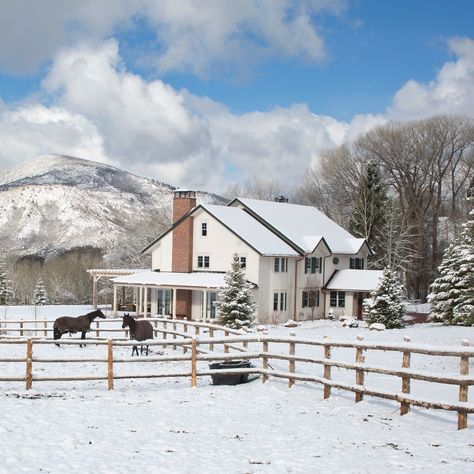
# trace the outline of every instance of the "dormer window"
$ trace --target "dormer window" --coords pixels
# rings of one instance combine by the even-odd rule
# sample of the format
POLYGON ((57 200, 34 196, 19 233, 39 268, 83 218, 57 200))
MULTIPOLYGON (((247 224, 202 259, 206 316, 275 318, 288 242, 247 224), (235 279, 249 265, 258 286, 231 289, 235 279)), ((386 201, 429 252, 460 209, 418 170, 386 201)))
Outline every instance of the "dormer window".
POLYGON ((364 258, 350 258, 350 269, 359 269, 363 270, 364 268, 364 258))
POLYGON ((201 225, 201 235, 203 236, 207 236, 208 230, 208 226, 207 222, 202 222, 201 225))
POLYGON ((305 260, 305 274, 309 274, 322 273, 322 257, 306 257, 305 260))

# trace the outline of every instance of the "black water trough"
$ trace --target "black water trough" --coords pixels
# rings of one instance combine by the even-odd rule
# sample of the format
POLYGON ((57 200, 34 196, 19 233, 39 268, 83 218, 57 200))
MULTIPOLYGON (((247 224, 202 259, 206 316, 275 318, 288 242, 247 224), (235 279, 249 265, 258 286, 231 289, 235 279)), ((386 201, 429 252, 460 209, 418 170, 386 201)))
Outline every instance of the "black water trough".
MULTIPOLYGON (((233 374, 211 374, 213 385, 236 385, 248 382, 248 374, 242 374, 237 373, 233 374)), ((250 361, 240 360, 231 360, 229 361, 225 361, 213 363, 209 365, 210 370, 239 369, 244 369, 251 368, 251 364, 250 361)))

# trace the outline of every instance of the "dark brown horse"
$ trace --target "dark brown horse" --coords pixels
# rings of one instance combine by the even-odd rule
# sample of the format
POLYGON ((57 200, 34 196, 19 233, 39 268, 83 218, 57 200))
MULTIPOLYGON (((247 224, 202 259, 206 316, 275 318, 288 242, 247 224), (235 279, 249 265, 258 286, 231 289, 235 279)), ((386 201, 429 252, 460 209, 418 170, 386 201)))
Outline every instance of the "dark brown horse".
MULTIPOLYGON (((149 321, 143 320, 136 320, 128 314, 123 315, 123 321, 122 328, 130 327, 130 339, 133 339, 137 341, 142 341, 150 339, 153 339, 154 335, 153 327, 149 321)), ((135 351, 138 357, 138 347, 133 345, 132 352, 132 358, 135 351)), ((148 357, 149 347, 147 344, 146 349, 146 354, 148 357)), ((140 353, 143 354, 143 350, 144 346, 142 344, 140 353)))
POLYGON ((98 317, 104 319, 107 317, 99 309, 92 312, 76 317, 63 316, 56 319, 53 326, 53 334, 55 340, 60 339, 64 333, 70 333, 82 332, 81 339, 85 339, 86 332, 90 331, 90 327, 93 320, 98 317))

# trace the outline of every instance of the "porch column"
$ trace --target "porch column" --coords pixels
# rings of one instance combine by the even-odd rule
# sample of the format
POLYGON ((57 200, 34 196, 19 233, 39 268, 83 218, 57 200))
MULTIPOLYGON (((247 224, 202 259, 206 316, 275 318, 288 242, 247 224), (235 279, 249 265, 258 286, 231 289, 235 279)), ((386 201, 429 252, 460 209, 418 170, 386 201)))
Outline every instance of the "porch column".
POLYGON ((203 320, 206 321, 207 319, 207 291, 205 288, 203 291, 203 320))
POLYGON ((176 319, 176 299, 177 301, 176 292, 176 288, 174 288, 172 289, 173 295, 172 313, 172 319, 176 319))
POLYGON ((113 285, 113 317, 116 317, 117 315, 117 286, 115 285, 113 285))
POLYGON ((93 275, 93 294, 92 298, 94 311, 95 310, 96 310, 98 306, 98 301, 97 284, 100 278, 100 276, 93 275))
POLYGON ((137 287, 135 287, 134 291, 135 297, 136 315, 138 318, 139 314, 139 307, 140 303, 139 298, 139 288, 137 287))
POLYGON ((147 318, 147 305, 148 307, 147 300, 148 288, 145 286, 143 289, 143 308, 144 318, 147 318))

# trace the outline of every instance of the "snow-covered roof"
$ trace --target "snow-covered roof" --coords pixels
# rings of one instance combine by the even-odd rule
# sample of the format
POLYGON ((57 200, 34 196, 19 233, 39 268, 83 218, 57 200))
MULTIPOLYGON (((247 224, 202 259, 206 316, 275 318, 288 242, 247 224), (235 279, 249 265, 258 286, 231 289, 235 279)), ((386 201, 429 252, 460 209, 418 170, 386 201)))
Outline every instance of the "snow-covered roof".
POLYGON ((236 206, 239 202, 256 215, 257 218, 261 218, 278 232, 283 235, 301 249, 309 253, 313 251, 321 236, 326 241, 332 253, 357 254, 365 240, 356 238, 317 209, 315 207, 270 201, 266 201, 243 198, 238 198, 229 205, 236 206))
POLYGON ((298 256, 299 254, 279 237, 245 211, 239 208, 214 205, 204 205, 201 207, 208 212, 262 255, 273 255, 298 256))
POLYGON ((179 273, 177 272, 156 272, 148 270, 130 275, 116 278, 113 279, 114 284, 137 285, 142 285, 173 288, 221 288, 225 286, 224 273, 206 272, 179 273))
POLYGON ((383 275, 383 271, 375 270, 366 270, 345 269, 341 270, 337 270, 325 287, 329 290, 361 291, 371 291, 377 287, 383 275))

